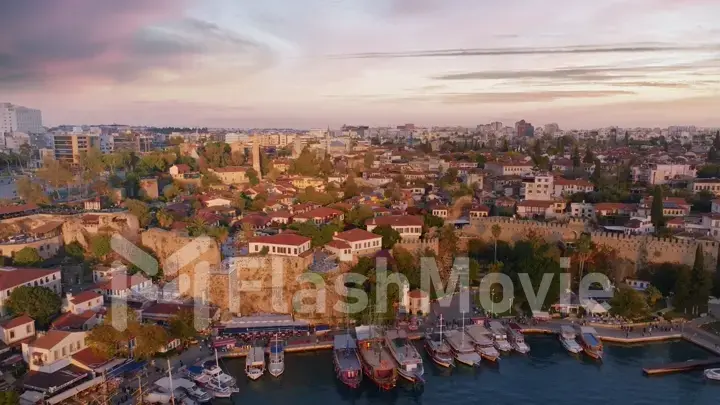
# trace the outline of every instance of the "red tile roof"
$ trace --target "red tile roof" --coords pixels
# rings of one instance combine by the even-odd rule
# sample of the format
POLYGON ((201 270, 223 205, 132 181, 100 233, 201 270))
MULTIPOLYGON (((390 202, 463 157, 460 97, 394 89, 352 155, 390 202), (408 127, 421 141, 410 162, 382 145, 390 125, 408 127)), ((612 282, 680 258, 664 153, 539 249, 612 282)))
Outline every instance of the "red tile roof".
POLYGON ((324 246, 336 249, 350 249, 351 247, 347 242, 340 240, 333 240, 329 242, 324 246))
POLYGON ((18 268, 13 268, 13 270, 0 270, 0 290, 5 290, 10 288, 14 288, 37 279, 57 273, 59 279, 60 275, 60 269, 18 268))
POLYGON ((84 291, 74 296, 70 299, 70 302, 75 305, 77 305, 97 298, 101 297, 101 295, 93 291, 84 291))
POLYGON ((343 232, 337 233, 334 237, 335 239, 342 240, 348 242, 356 242, 368 240, 381 238, 381 236, 368 231, 362 229, 356 228, 343 232))
POLYGON ((552 201, 534 200, 524 200, 526 201, 522 201, 517 204, 518 207, 529 207, 548 208, 554 204, 554 202, 552 201))
POLYGON ((81 314, 77 314, 69 312, 63 314, 51 323, 54 329, 83 329, 83 327, 88 321, 96 316, 96 313, 93 311, 85 311, 81 314))
POLYGON ((67 337, 71 335, 71 332, 56 330, 49 330, 45 335, 38 338, 33 342, 32 341, 31 346, 36 348, 48 350, 52 349, 54 347, 67 337))
POLYGON ((106 356, 97 353, 90 348, 86 348, 72 355, 72 359, 85 366, 93 369, 101 366, 109 362, 111 359, 106 356))
POLYGON ((4 329, 10 329, 27 324, 28 323, 33 323, 34 321, 33 319, 26 315, 22 315, 20 316, 4 322, 0 324, 0 326, 4 329))
POLYGON ((471 212, 489 212, 490 210, 490 208, 484 205, 472 205, 470 209, 471 212))
POLYGON ((5 215, 18 213, 35 210, 39 208, 36 204, 23 204, 21 205, 9 205, 0 207, 0 215, 5 215))
POLYGON ((277 235, 267 236, 261 236, 252 238, 248 241, 251 243, 274 244, 279 245, 283 245, 300 246, 306 243, 311 241, 311 239, 297 234, 282 233, 277 235))
POLYGON ((139 274, 130 275, 124 274, 119 275, 115 276, 110 280, 100 283, 93 287, 93 289, 109 290, 112 289, 124 289, 128 288, 133 287, 149 280, 143 276, 139 274))
POLYGON ((326 207, 319 207, 321 208, 316 208, 304 213, 300 213, 294 216, 296 218, 304 218, 309 219, 322 218, 320 219, 339 217, 337 216, 343 215, 343 212, 338 210, 326 207))

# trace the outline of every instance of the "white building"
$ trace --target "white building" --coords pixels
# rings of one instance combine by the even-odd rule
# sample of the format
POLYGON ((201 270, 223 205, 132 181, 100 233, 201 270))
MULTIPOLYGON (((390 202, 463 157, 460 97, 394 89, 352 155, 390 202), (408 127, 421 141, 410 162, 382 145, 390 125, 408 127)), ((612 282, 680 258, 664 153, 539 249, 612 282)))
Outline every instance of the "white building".
POLYGON ((13 152, 19 153, 21 145, 26 144, 30 145, 30 137, 27 133, 20 132, 14 131, 16 132, 7 132, 2 136, 3 140, 4 148, 13 152))
POLYGON ((297 234, 286 233, 269 236, 261 236, 250 239, 249 244, 249 253, 262 253, 265 248, 267 248, 267 254, 286 256, 300 256, 311 248, 311 239, 297 234))
POLYGON ((70 356, 87 347, 85 342, 86 336, 86 332, 71 332, 56 330, 50 330, 46 334, 39 337, 31 343, 22 343, 22 357, 29 366, 30 370, 48 373, 52 373, 65 367, 70 364, 70 356))
POLYGON ((11 104, 12 103, 0 103, 0 134, 8 132, 13 132, 17 131, 27 133, 41 133, 43 132, 41 111, 11 104))
POLYGON ((5 303, 14 289, 23 286, 33 287, 38 286, 46 287, 53 291, 59 295, 61 292, 61 273, 60 269, 44 269, 26 268, 0 267, 0 316, 6 315, 5 303))
POLYGON ((527 179, 523 179, 524 194, 521 193, 526 199, 548 201, 553 199, 554 189, 554 176, 547 174, 538 174, 533 178, 527 179))
POLYGON ((345 242, 350 246, 352 255, 361 255, 374 253, 381 249, 382 245, 382 236, 358 228, 334 234, 333 240, 336 240, 345 242))

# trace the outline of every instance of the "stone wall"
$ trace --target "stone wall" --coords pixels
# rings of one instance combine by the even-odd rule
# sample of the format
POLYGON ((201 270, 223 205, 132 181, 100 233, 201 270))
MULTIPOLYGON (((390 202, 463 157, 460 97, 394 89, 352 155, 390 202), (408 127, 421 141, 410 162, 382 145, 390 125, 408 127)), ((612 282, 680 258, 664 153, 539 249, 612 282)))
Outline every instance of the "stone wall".
POLYGON ((152 228, 141 233, 140 243, 154 252, 167 278, 171 278, 185 273, 192 279, 197 265, 205 261, 210 269, 219 268, 221 261, 220 249, 217 242, 211 238, 192 238, 173 231, 168 231, 158 228, 152 228))
POLYGON ((420 240, 422 239, 403 239, 394 245, 404 249, 412 253, 421 252, 429 248, 434 251, 436 255, 439 254, 439 239, 420 240))
MULTIPOLYGON (((720 243, 713 241, 680 240, 676 239, 629 235, 594 231, 590 232, 593 242, 599 245, 605 245, 616 250, 621 257, 638 263, 642 257, 649 263, 657 263, 668 262, 692 265, 694 261, 697 244, 701 245, 705 254, 705 263, 708 270, 715 271, 720 243)), ((577 238, 580 234, 588 229, 586 222, 578 219, 572 219, 566 223, 547 223, 534 221, 518 220, 502 217, 489 217, 471 219, 471 225, 459 233, 462 245, 466 246, 468 240, 475 238, 481 238, 489 241, 493 239, 491 228, 496 224, 500 226, 501 232, 499 239, 511 243, 526 238, 529 232, 537 234, 550 242, 571 241, 577 238)))

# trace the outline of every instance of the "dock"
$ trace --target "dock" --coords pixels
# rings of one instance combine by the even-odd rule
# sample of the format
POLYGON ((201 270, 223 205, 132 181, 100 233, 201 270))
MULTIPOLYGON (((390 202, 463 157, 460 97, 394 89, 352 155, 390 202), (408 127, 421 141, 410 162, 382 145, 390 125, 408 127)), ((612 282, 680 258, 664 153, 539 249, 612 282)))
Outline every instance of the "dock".
POLYGON ((643 373, 648 376, 653 375, 659 375, 703 369, 714 366, 720 365, 720 357, 714 357, 714 358, 702 360, 690 360, 683 362, 670 363, 654 366, 647 367, 643 368, 643 373))

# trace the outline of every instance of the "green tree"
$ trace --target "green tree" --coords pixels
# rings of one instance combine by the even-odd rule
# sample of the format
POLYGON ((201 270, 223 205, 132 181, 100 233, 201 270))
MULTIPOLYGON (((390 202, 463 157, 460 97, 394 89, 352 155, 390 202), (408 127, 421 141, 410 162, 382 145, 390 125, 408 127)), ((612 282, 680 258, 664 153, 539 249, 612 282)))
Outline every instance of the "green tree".
POLYGON ((698 244, 696 251, 694 264, 691 271, 690 280, 692 295, 692 305, 696 315, 707 312, 709 295, 712 290, 712 276, 705 267, 704 262, 704 256, 702 246, 698 244))
POLYGON ((494 243, 494 261, 497 262, 497 247, 499 238, 501 234, 502 230, 501 226, 498 224, 494 224, 491 228, 491 232, 493 237, 494 243))
POLYGON ((662 187, 656 186, 653 192, 653 198, 651 206, 651 220, 656 229, 661 228, 665 223, 663 212, 663 192, 662 187))
POLYGON ((589 165, 594 163, 595 162, 595 158, 592 152, 592 151, 589 147, 587 148, 586 149, 585 154, 583 158, 583 163, 587 164, 589 165))
POLYGON ((428 228, 439 228, 444 227, 445 223, 443 219, 437 216, 436 216, 429 213, 424 215, 424 225, 428 228))
POLYGON ((421 287, 421 282, 422 282, 420 270, 419 261, 417 257, 407 250, 396 245, 392 250, 392 254, 396 268, 395 270, 399 273, 403 274, 408 280, 410 289, 416 289, 421 287))
POLYGON ((85 251, 81 244, 76 241, 70 243, 65 245, 64 250, 66 255, 72 258, 77 261, 83 261, 85 257, 85 251))
POLYGON ((350 175, 346 180, 344 185, 343 194, 343 198, 348 199, 357 196, 359 193, 359 188, 355 180, 354 176, 350 175))
POLYGON ((656 304, 659 300, 663 298, 663 294, 654 286, 650 285, 645 291, 646 297, 647 295, 648 304, 650 308, 654 308, 656 304))
POLYGON ((23 267, 30 267, 35 266, 41 263, 42 259, 38 253, 37 249, 30 247, 25 247, 16 253, 13 259, 13 263, 18 266, 23 267))
POLYGON ((166 186, 165 186, 162 191, 164 196, 167 200, 171 200, 178 196, 180 192, 179 188, 175 185, 174 184, 170 184, 166 186))
MULTIPOLYGON (((0 405, 18 405, 19 403, 19 397, 18 393, 12 390, 10 390, 6 391, 0 392, 0 405)), ((27 144, 22 144, 25 145, 27 144)))
POLYGON ((364 166, 365 170, 369 170, 371 169, 376 158, 374 154, 371 152, 367 152, 364 157, 364 166))
POLYGON ((170 212, 165 209, 160 209, 156 214, 156 218, 160 227, 165 228, 167 229, 171 227, 174 221, 174 218, 170 212))
POLYGON ((194 311, 187 309, 183 309, 170 319, 169 324, 169 330, 172 337, 177 338, 185 342, 192 340, 197 336, 197 332, 195 328, 195 315, 194 311))
POLYGON ((112 251, 110 240, 110 236, 105 234, 97 234, 99 235, 92 236, 90 240, 90 251, 94 257, 100 260, 104 260, 112 251))
POLYGON ((693 294, 692 289, 691 270, 682 268, 678 271, 674 287, 673 288, 673 307, 678 311, 686 311, 691 308, 692 304, 693 294))
POLYGON ((22 176, 16 180, 16 187, 18 195, 27 203, 42 204, 47 204, 50 202, 49 198, 41 184, 37 182, 33 182, 28 176, 22 176))
POLYGON ((575 254, 579 260, 579 265, 578 282, 580 282, 584 276, 584 268, 587 261, 592 252, 592 243, 590 235, 586 233, 582 233, 576 242, 575 247, 575 254))
POLYGON ((251 185, 253 186, 258 185, 260 181, 256 170, 252 168, 249 168, 246 172, 246 176, 249 180, 251 185))
POLYGON ((364 227, 366 220, 372 218, 374 214, 371 208, 366 205, 360 205, 355 207, 348 212, 345 217, 345 222, 360 228, 364 227))
POLYGON ((46 157, 43 163, 43 167, 37 171, 37 178, 44 182, 54 189, 57 197, 60 198, 59 190, 63 187, 67 187, 73 180, 73 175, 69 169, 58 161, 50 157, 46 157))
POLYGON ((580 167, 581 165, 581 161, 579 149, 577 145, 573 148, 573 150, 571 156, 572 163, 574 168, 580 167))
POLYGON ((25 314, 37 321, 39 326, 44 326, 48 324, 52 316, 60 312, 61 305, 61 299, 55 291, 43 286, 21 286, 14 289, 5 303, 6 308, 15 316, 25 314))
POLYGON ((388 225, 382 225, 374 228, 372 232, 378 235, 382 236, 382 249, 392 249, 397 242, 401 239, 400 233, 388 225))
POLYGON ((621 316, 627 319, 634 320, 639 320, 648 316, 649 312, 649 307, 643 294, 626 285, 623 285, 615 291, 610 302, 611 307, 610 312, 615 315, 621 316))
POLYGON ((151 215, 149 207, 147 204, 139 200, 133 199, 128 199, 125 203, 125 207, 128 209, 129 213, 135 216, 138 220, 141 227, 145 227, 149 225, 151 219, 151 215))

